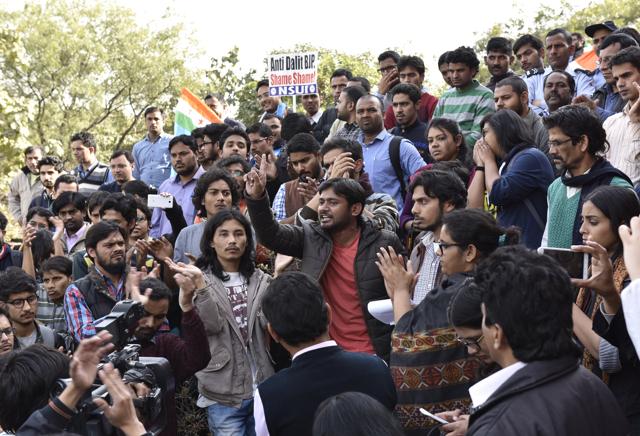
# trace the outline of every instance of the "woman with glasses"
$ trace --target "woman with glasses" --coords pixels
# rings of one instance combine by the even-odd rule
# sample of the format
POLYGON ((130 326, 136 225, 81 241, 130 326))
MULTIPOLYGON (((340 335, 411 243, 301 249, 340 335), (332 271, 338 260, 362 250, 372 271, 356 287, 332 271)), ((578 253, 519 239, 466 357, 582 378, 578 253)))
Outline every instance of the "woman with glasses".
POLYGON ((442 272, 446 277, 439 287, 429 292, 420 304, 411 309, 411 295, 416 279, 409 264, 406 271, 390 258, 398 255, 392 250, 380 253, 378 263, 384 276, 394 307, 396 326, 392 335, 392 348, 390 366, 398 394, 398 404, 396 414, 408 435, 421 434, 438 423, 420 413, 419 408, 427 404, 431 413, 457 409, 466 410, 470 404, 468 388, 477 381, 481 360, 476 356, 468 356, 464 345, 457 340, 457 336, 447 317, 447 311, 452 299, 460 290, 469 286, 476 264, 495 250, 503 238, 505 244, 517 243, 519 239, 517 230, 503 230, 489 213, 476 209, 463 209, 445 213, 439 240, 434 243, 435 253, 439 255, 442 272))
POLYGON ((581 287, 573 309, 574 333, 584 348, 583 365, 602 378, 619 402, 632 427, 632 434, 640 433, 640 376, 638 356, 633 352, 625 353, 623 348, 616 347, 600 336, 593 329, 594 319, 599 311, 615 314, 615 310, 608 309, 606 302, 601 295, 610 290, 620 294, 630 281, 623 257, 623 248, 617 229, 624 224, 629 225, 632 217, 640 215, 640 201, 631 189, 615 186, 602 186, 595 189, 585 200, 582 207, 582 222, 580 229, 584 245, 572 248, 592 254, 590 278, 586 280, 574 280, 574 284, 581 287))
POLYGON ((540 246, 547 219, 547 189, 556 176, 548 157, 541 151, 533 146, 530 130, 521 117, 512 110, 504 109, 484 118, 480 125, 484 136, 474 145, 473 158, 476 165, 476 173, 470 186, 468 195, 469 207, 483 208, 485 191, 490 204, 497 206, 497 220, 501 226, 516 226, 521 229, 523 242, 528 248, 536 249, 540 246))

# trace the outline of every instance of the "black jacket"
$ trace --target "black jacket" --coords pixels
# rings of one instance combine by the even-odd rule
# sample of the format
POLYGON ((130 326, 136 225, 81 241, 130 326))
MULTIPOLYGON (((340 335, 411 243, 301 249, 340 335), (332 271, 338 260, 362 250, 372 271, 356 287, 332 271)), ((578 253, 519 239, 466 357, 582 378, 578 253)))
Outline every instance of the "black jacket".
MULTIPOLYGON (((330 259, 333 247, 332 237, 315 222, 303 221, 301 226, 284 225, 277 223, 269 206, 269 196, 265 195, 256 201, 246 197, 247 206, 259 243, 276 252, 301 259, 301 271, 320 281, 330 259)), ((368 302, 388 298, 383 278, 376 265, 378 251, 382 247, 392 246, 397 253, 406 254, 404 248, 395 234, 385 230, 378 230, 369 222, 363 224, 354 267, 360 302, 368 332, 377 355, 388 361, 390 350, 390 340, 392 327, 377 320, 367 311, 368 302)))
POLYGON ((546 435, 615 436, 628 434, 628 423, 613 395, 604 383, 581 365, 573 356, 558 359, 530 362, 513 375, 490 396, 488 400, 471 415, 467 435, 498 435, 539 436, 546 435))
POLYGON ((337 118, 337 111, 336 107, 328 107, 322 114, 320 118, 314 127, 312 134, 321 145, 329 135, 331 126, 337 118))
POLYGON ((396 393, 389 369, 381 359, 367 354, 346 352, 335 345, 306 352, 293 359, 292 366, 277 373, 259 385, 259 393, 263 404, 267 426, 271 436, 311 436, 315 412, 322 401, 338 394, 351 391, 364 393, 379 401, 389 410, 393 410, 396 403, 396 393))

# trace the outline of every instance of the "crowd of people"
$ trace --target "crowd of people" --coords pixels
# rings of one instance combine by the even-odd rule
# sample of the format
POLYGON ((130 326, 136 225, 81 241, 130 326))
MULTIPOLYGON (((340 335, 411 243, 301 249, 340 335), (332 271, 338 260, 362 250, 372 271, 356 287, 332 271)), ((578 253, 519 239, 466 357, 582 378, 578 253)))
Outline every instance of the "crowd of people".
POLYGON ((165 110, 152 105, 144 113, 147 135, 130 149, 114 150, 106 164, 97 159, 98 138, 88 131, 74 134, 67 145, 78 165, 67 171, 60 157, 46 154, 45 144, 24 150, 24 167, 14 176, 8 193, 10 217, 0 216, 0 426, 6 434, 57 434, 72 428, 85 392, 100 379, 112 398, 94 400, 106 418, 126 435, 144 435, 150 425, 133 401, 148 396, 153 384, 142 372, 121 374, 109 364, 97 366, 114 347, 99 325, 119 301, 136 300, 145 309, 130 337, 142 356, 166 358, 177 388, 164 393, 162 435, 187 434, 174 392, 185 384, 192 386, 188 399, 206 420, 209 433, 216 435, 260 435, 640 435, 640 148, 640 33, 608 21, 585 28, 593 49, 585 52, 583 35, 553 28, 542 40, 528 33, 515 39, 490 38, 483 58, 491 77, 485 86, 477 81, 481 60, 471 48, 459 47, 440 56, 437 67, 450 88, 437 98, 424 85, 426 66, 421 58, 385 51, 378 56, 379 78, 354 77, 348 69, 336 68, 330 79, 333 101, 324 106, 318 93, 301 96, 303 112, 294 112, 270 93, 268 80, 257 81, 256 97, 264 113, 248 127, 228 115, 224 95, 208 94, 203 100, 222 121, 175 137, 164 132, 165 110), (560 257, 546 256, 544 248, 565 250, 568 257, 588 260, 582 275, 574 275, 560 257), (19 247, 4 240, 9 218, 23 231, 19 247), (58 396, 50 394, 59 377, 72 380, 58 396))

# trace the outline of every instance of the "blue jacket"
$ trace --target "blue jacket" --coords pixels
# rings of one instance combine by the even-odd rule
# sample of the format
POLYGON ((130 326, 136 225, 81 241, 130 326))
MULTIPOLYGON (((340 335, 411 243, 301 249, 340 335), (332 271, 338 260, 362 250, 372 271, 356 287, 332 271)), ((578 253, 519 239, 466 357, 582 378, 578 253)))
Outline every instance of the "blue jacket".
POLYGON ((505 158, 500 178, 490 187, 489 201, 498 207, 497 220, 502 227, 516 226, 521 229, 521 241, 529 248, 536 248, 540 246, 547 217, 547 201, 546 196, 548 187, 554 179, 554 171, 546 155, 533 146, 525 147, 517 146, 505 158))

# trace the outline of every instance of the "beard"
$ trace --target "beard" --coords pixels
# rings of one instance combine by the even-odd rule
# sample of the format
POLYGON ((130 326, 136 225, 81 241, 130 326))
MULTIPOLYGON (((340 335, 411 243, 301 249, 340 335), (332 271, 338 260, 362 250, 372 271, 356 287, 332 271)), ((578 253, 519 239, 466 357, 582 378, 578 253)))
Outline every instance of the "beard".
POLYGON ((97 254, 96 262, 99 266, 102 269, 106 272, 110 274, 115 275, 123 274, 125 270, 125 266, 126 264, 124 258, 119 261, 113 261, 109 258, 105 258, 97 254))
POLYGON ((141 342, 149 342, 155 336, 156 332, 154 329, 148 328, 142 328, 140 327, 135 330, 134 336, 137 339, 141 342))

